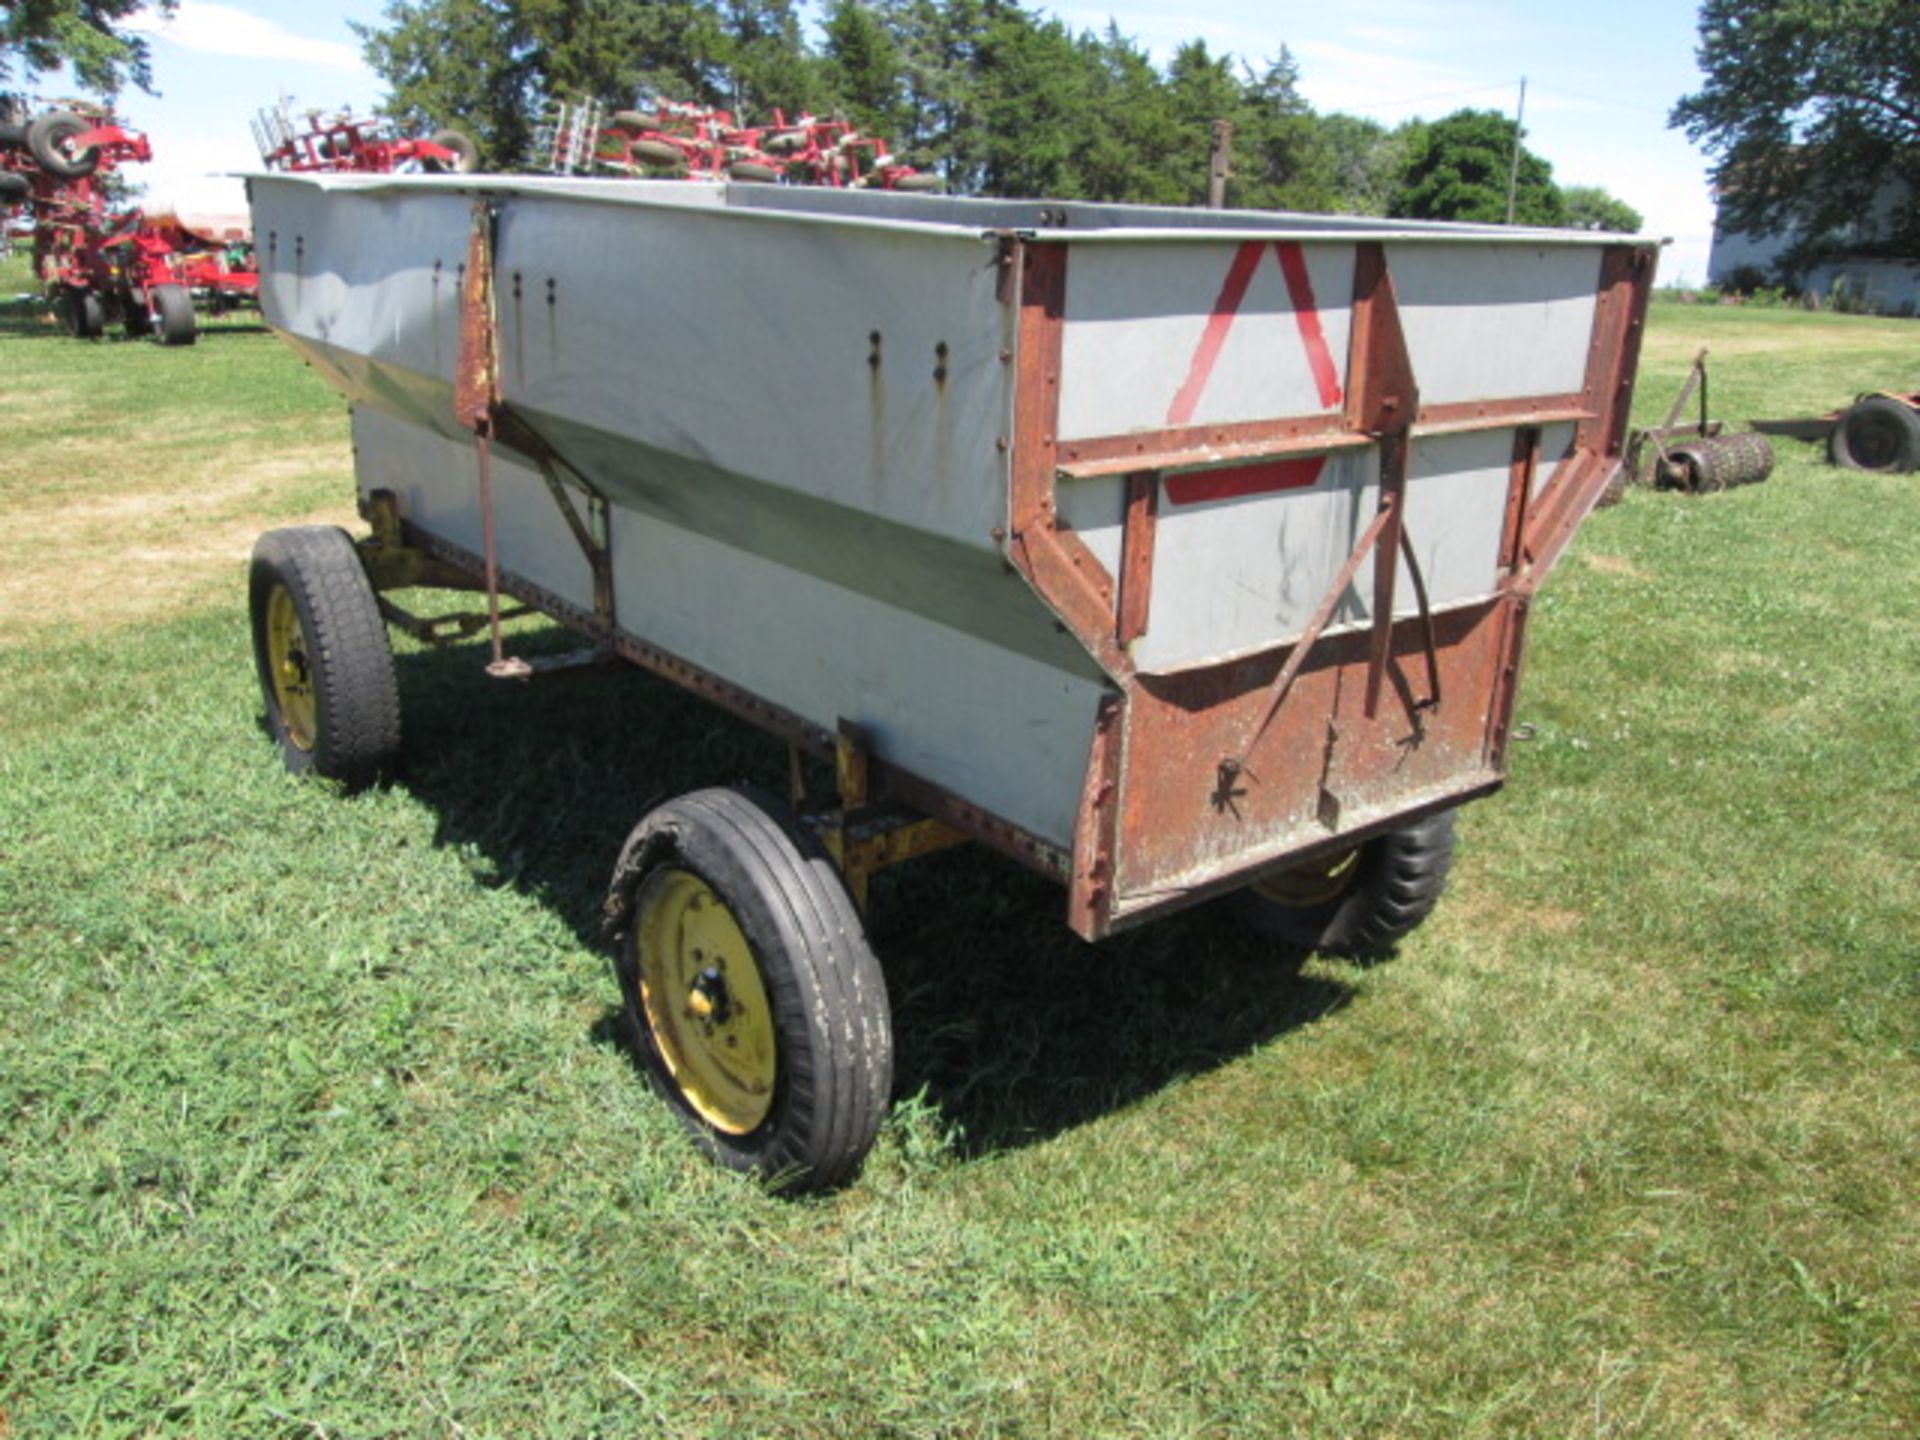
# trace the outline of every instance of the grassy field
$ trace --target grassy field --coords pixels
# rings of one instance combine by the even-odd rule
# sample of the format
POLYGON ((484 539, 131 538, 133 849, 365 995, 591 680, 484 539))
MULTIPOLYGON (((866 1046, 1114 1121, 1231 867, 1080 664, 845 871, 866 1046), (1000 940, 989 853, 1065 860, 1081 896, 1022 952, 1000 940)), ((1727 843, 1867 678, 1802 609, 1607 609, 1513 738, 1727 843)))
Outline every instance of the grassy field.
MULTIPOLYGON (((1058 891, 987 855, 958 851, 882 877, 873 922, 899 1017, 899 1088, 879 1151, 857 1186, 821 1201, 775 1200, 702 1164, 616 1045, 596 908, 617 844, 653 796, 712 782, 781 776, 780 748, 636 672, 509 687, 482 678, 476 651, 399 654, 411 760, 401 784, 351 799, 286 778, 262 730, 244 617, 244 559, 259 529, 351 514, 345 422, 332 394, 267 334, 235 327, 186 350, 67 340, 15 309, 0 330, 0 1146, 0 1436, 1889 1436, 1920 1430, 1920 479, 1844 475, 1788 441, 1769 484, 1696 501, 1639 491, 1590 522, 1537 612, 1511 786, 1468 811, 1451 893, 1391 965, 1286 967, 1210 911, 1090 948, 1066 934, 1058 891)), ((1915 323, 1679 306, 1656 308, 1638 411, 1663 411, 1695 346, 1712 346, 1716 408, 1730 418, 1827 408, 1865 387, 1920 388, 1915 323)))

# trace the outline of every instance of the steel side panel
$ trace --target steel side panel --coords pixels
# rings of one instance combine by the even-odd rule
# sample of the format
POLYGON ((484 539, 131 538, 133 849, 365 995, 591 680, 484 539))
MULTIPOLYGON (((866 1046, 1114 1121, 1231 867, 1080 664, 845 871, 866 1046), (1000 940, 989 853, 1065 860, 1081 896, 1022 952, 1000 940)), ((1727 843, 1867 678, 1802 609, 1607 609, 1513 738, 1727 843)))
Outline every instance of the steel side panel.
MULTIPOLYGON (((873 753, 1064 850, 1070 847, 1089 734, 1106 689, 1083 653, 1061 644, 1058 653, 1081 664, 1079 674, 636 509, 616 506, 610 514, 616 618, 620 629, 834 732, 844 717, 869 731, 873 753)), ((375 408, 355 413, 356 466, 361 490, 393 489, 414 526, 478 555, 483 545, 472 440, 454 441, 375 408)), ((501 565, 590 612, 592 574, 541 477, 497 444, 492 452, 501 565)), ((1050 640, 1059 638, 1017 576, 983 567, 979 575, 949 576, 956 584, 1000 586, 1050 640)), ((1004 602, 980 595, 981 608, 1004 602)))
POLYGON ((1104 686, 929 620, 649 517, 618 509, 612 516, 616 605, 620 627, 802 715, 831 733, 843 717, 861 725, 876 757, 912 772, 1063 850, 1070 848, 1089 738, 1104 686))
MULTIPOLYGON (((474 440, 454 441, 373 407, 358 405, 351 411, 358 489, 362 497, 375 490, 390 490, 399 499, 402 515, 421 528, 474 554, 484 553, 481 511, 477 503, 477 457, 474 440)), ((497 444, 490 454, 498 542, 511 567, 582 610, 593 610, 593 580, 590 566, 538 470, 497 444)), ((581 492, 569 489, 577 501, 581 492)))
MULTIPOLYGON (((1218 424, 1337 411, 1319 392, 1295 307, 1273 244, 1261 244, 1243 293, 1230 314, 1222 309, 1223 289, 1242 249, 1235 244, 1185 242, 1073 247, 1066 292, 1059 428, 1061 442, 1154 429, 1173 424, 1218 424), (1175 417, 1174 404, 1191 377, 1210 323, 1219 333, 1219 348, 1187 415, 1175 417)), ((1317 320, 1336 374, 1345 372, 1355 251, 1351 244, 1307 243, 1299 247, 1317 306, 1317 320)))
MULTIPOLYGON (((1131 648, 1135 663, 1144 672, 1165 673, 1213 663, 1287 643, 1302 633, 1378 507, 1377 450, 1330 454, 1313 486, 1185 504, 1162 503, 1157 525, 1152 601, 1146 631, 1131 648)), ((1499 558, 1514 431, 1496 430, 1429 437, 1411 445, 1405 523, 1434 607, 1450 607, 1491 597, 1499 580, 1499 558)), ((1370 622, 1373 562, 1370 556, 1358 570, 1333 618, 1332 631, 1370 622)), ((1395 616, 1418 614, 1415 590, 1403 580, 1396 588, 1395 616)), ((1071 496, 1086 481, 1061 486, 1071 496)))
POLYGON ((1579 392, 1583 385, 1592 337, 1603 247, 1598 241, 1590 248, 1469 244, 1442 247, 1388 242, 1386 254, 1422 405, 1430 406, 1579 392))
MULTIPOLYGON (((702 206, 610 204, 564 192, 499 195, 495 260, 502 390, 506 401, 645 448, 760 480, 990 551, 1005 517, 1006 461, 996 442, 1007 432, 1011 395, 996 249, 975 231, 808 224, 702 206)), ((256 228, 269 237, 261 281, 266 318, 354 398, 370 399, 450 434, 456 433, 448 397, 459 334, 457 304, 474 198, 433 188, 354 189, 255 179, 256 228)))

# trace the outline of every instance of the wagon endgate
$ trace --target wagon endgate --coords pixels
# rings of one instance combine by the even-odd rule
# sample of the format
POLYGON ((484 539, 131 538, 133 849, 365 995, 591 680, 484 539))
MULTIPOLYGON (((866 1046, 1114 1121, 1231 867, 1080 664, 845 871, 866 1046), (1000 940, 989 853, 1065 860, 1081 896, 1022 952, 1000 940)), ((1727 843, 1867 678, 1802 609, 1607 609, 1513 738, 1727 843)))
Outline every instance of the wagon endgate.
POLYGON ((1271 249, 1285 273, 1321 397, 1338 410, 1234 424, 1191 424, 1063 441, 1058 437, 1070 239, 1004 236, 1002 262, 1017 278, 1018 338, 1006 555, 1111 676, 1118 692, 1096 720, 1074 853, 1068 921, 1091 939, 1129 922, 1245 883, 1248 872, 1349 847, 1381 829, 1484 793, 1500 784, 1529 599, 1619 465, 1654 253, 1645 245, 1609 245, 1602 258, 1582 390, 1423 407, 1385 242, 1356 243, 1344 388, 1338 381, 1312 309, 1297 241, 1242 243, 1169 420, 1187 421, 1255 267, 1271 249), (1162 500, 1171 493, 1209 500, 1315 483, 1327 456, 1364 446, 1374 452, 1374 509, 1300 634, 1288 643, 1220 663, 1151 670, 1136 663, 1133 647, 1149 630, 1162 500), (1507 430, 1513 435, 1495 593, 1480 603, 1435 614, 1411 539, 1420 516, 1409 513, 1409 458, 1420 437, 1507 430), (1119 573, 1112 575, 1061 515, 1060 486, 1113 473, 1126 481, 1119 573), (1364 567, 1372 567, 1371 602, 1364 631, 1327 632, 1364 567), (1572 422, 1574 443, 1540 483, 1542 430, 1572 422), (1395 616, 1402 563, 1416 607, 1412 617, 1395 616), (1391 781, 1390 814, 1377 802, 1391 781))

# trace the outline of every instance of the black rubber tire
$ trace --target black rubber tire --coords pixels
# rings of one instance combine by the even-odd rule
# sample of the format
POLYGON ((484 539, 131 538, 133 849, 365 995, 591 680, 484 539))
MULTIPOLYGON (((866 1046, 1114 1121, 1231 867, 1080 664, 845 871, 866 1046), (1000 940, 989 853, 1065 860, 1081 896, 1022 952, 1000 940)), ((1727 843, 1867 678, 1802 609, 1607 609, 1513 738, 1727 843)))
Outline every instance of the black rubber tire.
POLYGON ((197 320, 190 291, 184 286, 170 284, 153 287, 149 293, 152 309, 153 331, 161 343, 168 346, 181 346, 194 344, 197 334, 197 320))
POLYGON ((315 774, 358 789, 389 774, 398 755, 401 737, 398 686, 386 632, 372 588, 350 537, 337 527, 307 526, 267 531, 255 545, 250 572, 250 607, 256 668, 265 701, 267 722, 290 772, 315 774), (270 671, 266 616, 275 587, 284 587, 290 596, 311 652, 305 657, 317 707, 316 735, 310 749, 294 743, 280 712, 270 671))
POLYGON ((895 191, 910 193, 928 193, 941 189, 944 183, 941 177, 922 172, 895 177, 891 187, 895 191))
POLYGON ((27 149, 27 137, 28 127, 25 123, 0 122, 0 149, 27 149))
POLYGON ((1340 894, 1319 904, 1300 906, 1284 904, 1251 885, 1234 896, 1243 920, 1254 930, 1296 948, 1362 960, 1387 959, 1396 944, 1428 917, 1443 891, 1454 853, 1456 811, 1447 810, 1363 843, 1348 884, 1340 894))
POLYGON ((1873 473, 1908 473, 1920 468, 1920 411, 1893 397, 1880 395, 1863 398, 1845 411, 1831 433, 1828 452, 1834 464, 1851 469, 1873 473))
POLYGON ((423 168, 433 173, 473 173, 479 166, 479 151, 475 142, 463 132, 450 128, 444 128, 431 133, 427 142, 450 152, 454 159, 449 163, 433 159, 423 160, 423 168))
POLYGON ((31 182, 26 175, 14 170, 0 170, 0 205, 10 205, 26 199, 32 188, 31 182))
POLYGON ((67 288, 61 298, 59 304, 61 317, 73 338, 88 340, 100 338, 104 333, 106 324, 104 303, 96 292, 89 289, 67 288))
POLYGON ((83 117, 69 111, 48 111, 30 122, 27 132, 28 148, 36 163, 49 174, 61 179, 77 179, 93 173, 101 160, 96 146, 77 152, 70 151, 65 143, 73 137, 94 129, 94 125, 83 117))
POLYGON ((806 148, 808 136, 804 129, 790 129, 770 133, 762 139, 761 148, 770 155, 783 157, 801 152, 806 148))
POLYGON ((761 162, 746 160, 735 160, 728 165, 728 175, 733 180, 749 183, 772 183, 778 181, 781 171, 777 166, 761 162))
POLYGON ((642 820, 624 845, 610 888, 606 911, 630 1035, 657 1088, 705 1154, 727 1169, 756 1174, 775 1188, 799 1192, 834 1188, 852 1179, 872 1145, 887 1108, 892 1082, 892 1027, 884 977, 867 941, 863 923, 820 840, 780 800, 748 786, 699 790, 657 806, 642 820), (762 1123, 742 1136, 719 1131, 698 1115, 670 1074, 645 1015, 639 988, 642 891, 648 876, 666 866, 695 873, 731 912, 752 952, 771 1007, 778 1051, 771 1107, 762 1123))
POLYGON ((657 113, 631 110, 619 110, 612 113, 608 126, 635 136, 645 131, 660 129, 660 117, 657 113))

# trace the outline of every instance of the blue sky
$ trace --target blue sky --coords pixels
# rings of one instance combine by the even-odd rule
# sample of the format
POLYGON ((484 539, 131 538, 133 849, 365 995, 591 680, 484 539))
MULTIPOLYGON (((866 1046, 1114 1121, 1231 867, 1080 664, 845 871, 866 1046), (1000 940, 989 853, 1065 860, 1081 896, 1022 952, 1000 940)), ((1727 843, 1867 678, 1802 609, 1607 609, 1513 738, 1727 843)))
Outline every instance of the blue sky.
MULTIPOLYGON (((1694 6, 1685 0, 1616 0, 1603 7, 1576 0, 1145 0, 1103 4, 1058 2, 1045 7, 1075 28, 1104 28, 1110 18, 1164 62, 1179 42, 1194 37, 1258 64, 1287 46, 1300 64, 1303 91, 1316 108, 1360 114, 1391 124, 1412 116, 1438 117, 1464 105, 1513 111, 1521 76, 1527 76, 1527 144, 1550 161, 1561 183, 1602 185, 1643 212, 1648 232, 1675 240, 1661 264, 1664 280, 1703 281, 1713 219, 1704 157, 1664 122, 1671 103, 1696 86, 1694 6)), ((213 177, 258 164, 246 121, 284 92, 302 106, 371 108, 383 94, 379 80, 364 68, 348 20, 379 23, 383 0, 182 0, 175 20, 152 31, 158 98, 129 93, 122 106, 128 120, 152 136, 157 160, 145 169, 150 198, 200 209, 240 209, 238 183, 213 177)))

